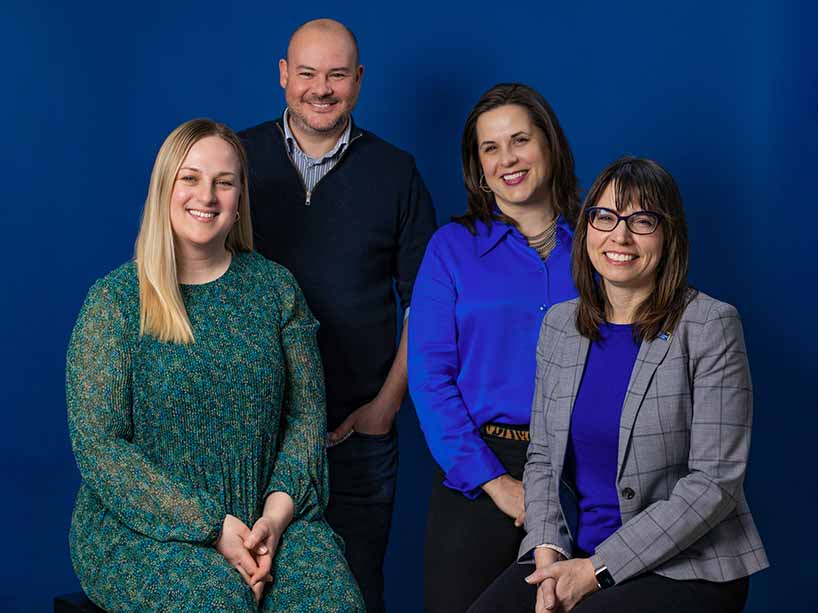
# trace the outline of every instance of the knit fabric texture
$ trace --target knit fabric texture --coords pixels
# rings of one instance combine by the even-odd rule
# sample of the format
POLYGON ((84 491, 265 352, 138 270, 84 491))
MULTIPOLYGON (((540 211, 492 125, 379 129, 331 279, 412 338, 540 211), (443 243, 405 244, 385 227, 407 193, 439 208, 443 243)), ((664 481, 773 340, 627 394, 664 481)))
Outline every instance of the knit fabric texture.
POLYGON ((293 277, 286 269, 254 253, 239 253, 219 280, 180 288, 196 342, 186 345, 163 342, 139 332, 139 296, 135 263, 126 263, 96 283, 90 290, 72 335, 67 356, 67 397, 69 429, 77 463, 83 479, 76 501, 70 536, 71 557, 81 585, 92 600, 109 611, 363 611, 359 593, 341 552, 342 543, 322 518, 328 497, 325 442, 326 420, 322 369, 315 338, 317 326, 293 277), (213 547, 226 514, 232 514, 251 527, 261 514, 266 495, 277 490, 290 494, 296 506, 293 521, 284 534, 274 560, 273 582, 258 605, 241 577, 213 547))

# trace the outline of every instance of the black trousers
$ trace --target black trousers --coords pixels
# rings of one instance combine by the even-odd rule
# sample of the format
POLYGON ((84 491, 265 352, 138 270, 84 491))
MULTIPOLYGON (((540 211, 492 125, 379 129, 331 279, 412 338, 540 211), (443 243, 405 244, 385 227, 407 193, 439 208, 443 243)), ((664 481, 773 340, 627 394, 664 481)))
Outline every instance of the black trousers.
MULTIPOLYGON (((747 596, 749 581, 747 577, 723 583, 698 580, 675 580, 652 573, 647 573, 607 589, 594 592, 572 610, 576 613, 738 613, 743 611, 747 596)), ((524 578, 535 570, 534 564, 514 564, 507 568, 502 574, 480 597, 469 610, 469 613, 495 613, 499 611, 506 613, 532 613, 535 609, 537 587, 526 584, 524 578)))
POLYGON ((330 481, 330 500, 325 516, 330 525, 345 541, 345 556, 362 592, 368 613, 380 613, 385 611, 383 566, 391 523, 396 488, 398 464, 398 433, 394 427, 390 433, 383 435, 352 434, 347 440, 328 450, 330 481))
MULTIPOLYGON (((469 500, 462 494, 442 485, 444 474, 438 470, 433 482, 428 513, 424 557, 424 598, 425 610, 430 613, 463 613, 476 598, 516 559, 517 551, 524 534, 523 529, 514 527, 514 520, 498 509, 487 494, 481 494, 476 500, 469 500)), ((512 477, 522 479, 527 443, 484 436, 485 440, 512 477)))

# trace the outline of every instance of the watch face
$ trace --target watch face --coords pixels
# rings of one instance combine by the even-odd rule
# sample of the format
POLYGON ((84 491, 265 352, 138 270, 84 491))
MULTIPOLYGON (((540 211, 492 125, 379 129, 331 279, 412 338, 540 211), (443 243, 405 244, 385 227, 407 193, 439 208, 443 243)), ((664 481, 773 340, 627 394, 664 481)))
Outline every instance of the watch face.
POLYGON ((596 577, 599 589, 603 589, 611 587, 615 585, 615 582, 607 567, 603 567, 596 571, 595 572, 596 577))

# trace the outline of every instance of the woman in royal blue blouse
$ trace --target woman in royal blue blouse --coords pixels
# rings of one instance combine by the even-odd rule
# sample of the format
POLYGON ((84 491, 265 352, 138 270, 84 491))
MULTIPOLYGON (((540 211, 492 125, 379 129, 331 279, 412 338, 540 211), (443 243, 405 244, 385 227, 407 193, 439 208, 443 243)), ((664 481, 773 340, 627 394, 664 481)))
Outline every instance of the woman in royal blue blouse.
POLYGON ((548 306, 577 296, 570 272, 572 225, 578 206, 578 187, 572 153, 554 112, 542 96, 526 85, 498 84, 483 95, 467 118, 462 139, 462 161, 469 210, 442 228, 431 238, 414 287, 409 334, 409 387, 429 447, 440 468, 432 488, 425 546, 425 611, 463 612, 515 557, 522 538, 523 495, 522 478, 534 384, 536 343, 541 322, 548 306))

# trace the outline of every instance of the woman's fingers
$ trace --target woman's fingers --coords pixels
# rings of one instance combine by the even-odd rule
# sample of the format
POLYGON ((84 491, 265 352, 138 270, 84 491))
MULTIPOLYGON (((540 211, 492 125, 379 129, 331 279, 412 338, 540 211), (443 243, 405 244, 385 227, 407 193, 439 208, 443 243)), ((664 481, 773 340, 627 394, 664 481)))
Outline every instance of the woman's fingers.
POLYGON ((248 537, 250 533, 250 530, 245 523, 235 517, 235 522, 232 522, 231 528, 233 529, 238 536, 244 539, 248 537))
POLYGON ((243 579, 248 586, 252 587, 253 585, 250 575, 245 571, 240 562, 236 562, 233 566, 237 571, 243 579))
POLYGON ((253 591, 256 602, 259 603, 263 595, 263 592, 266 586, 266 582, 258 582, 252 586, 252 591, 253 591))
POLYGON ((262 554, 267 553, 267 548, 264 542, 270 537, 270 530, 267 522, 260 519, 260 520, 255 523, 253 527, 244 538, 244 544, 247 549, 252 550, 257 550, 257 553, 262 554))
POLYGON ((264 581, 265 577, 270 576, 270 572, 272 567, 272 555, 267 554, 257 557, 258 570, 252 575, 252 580, 255 582, 259 582, 264 581))
POLYGON ((256 581, 254 578, 258 573, 258 565, 255 560, 248 551, 244 550, 239 553, 237 562, 234 566, 237 568, 247 584, 252 587, 256 581))
POLYGON ((536 568, 535 571, 526 577, 525 576, 525 581, 530 584, 538 584, 541 582, 548 576, 549 572, 546 568, 536 568))
POLYGON ((228 515, 220 542, 217 548, 239 573, 248 586, 252 588, 258 602, 266 584, 272 581, 271 575, 273 551, 275 546, 272 531, 268 522, 260 518, 251 529, 238 519, 228 515))
POLYGON ((541 582, 538 589, 541 593, 542 598, 541 599, 544 607, 546 611, 553 611, 557 607, 556 589, 555 591, 556 581, 552 578, 547 578, 541 582))
POLYGON ((263 575, 260 579, 252 584, 251 588, 253 592, 257 603, 259 603, 268 584, 273 583, 273 577, 268 573, 263 575))

